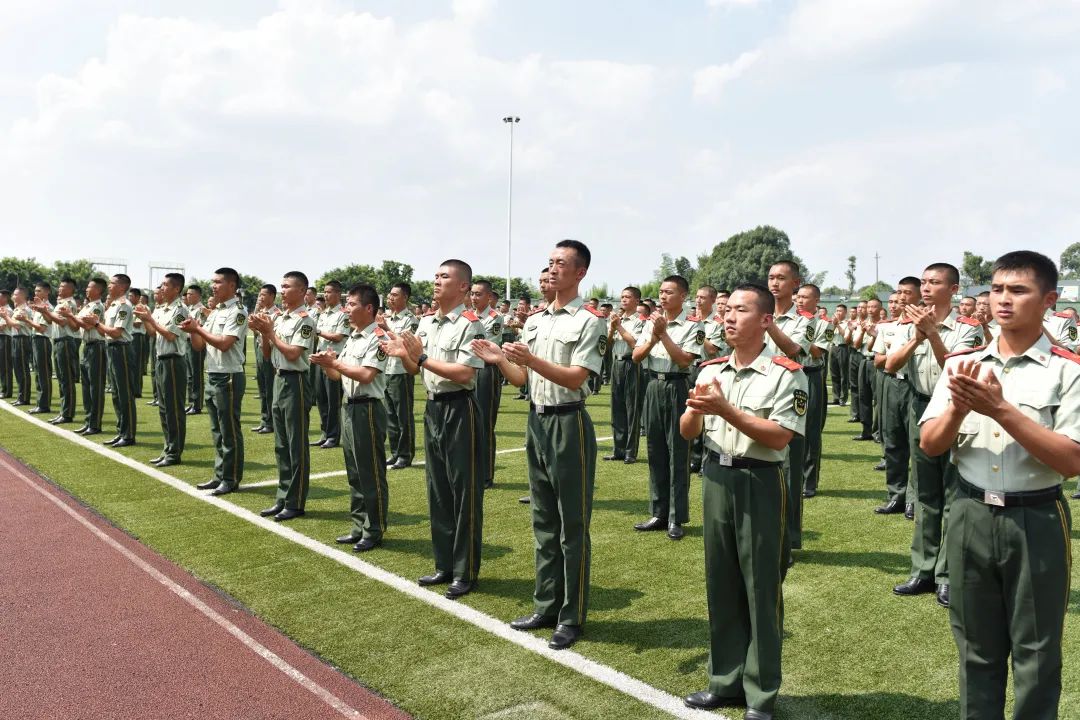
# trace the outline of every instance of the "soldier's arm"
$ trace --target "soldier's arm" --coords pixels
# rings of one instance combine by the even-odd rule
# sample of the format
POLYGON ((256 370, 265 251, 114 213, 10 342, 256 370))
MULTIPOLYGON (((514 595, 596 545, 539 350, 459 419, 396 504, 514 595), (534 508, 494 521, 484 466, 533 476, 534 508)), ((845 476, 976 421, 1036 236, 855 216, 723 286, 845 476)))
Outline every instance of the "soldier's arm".
POLYGON ((692 364, 697 355, 696 355, 685 350, 671 338, 670 334, 665 330, 660 337, 660 341, 668 352, 671 359, 674 362, 681 368, 686 368, 692 364))
POLYGON ((919 338, 918 333, 913 333, 911 338, 895 350, 887 354, 884 369, 888 372, 895 373, 902 369, 907 363, 923 340, 919 338))
POLYGON ((770 323, 767 329, 768 336, 772 338, 778 349, 784 354, 793 359, 797 359, 803 348, 785 333, 774 323, 770 323))
MULTIPOLYGON (((236 335, 222 334, 213 334, 209 332, 202 326, 194 323, 190 331, 193 347, 198 341, 204 348, 207 344, 222 352, 226 352, 231 349, 238 339, 236 335)), ((203 347, 196 347, 200 351, 203 347)))

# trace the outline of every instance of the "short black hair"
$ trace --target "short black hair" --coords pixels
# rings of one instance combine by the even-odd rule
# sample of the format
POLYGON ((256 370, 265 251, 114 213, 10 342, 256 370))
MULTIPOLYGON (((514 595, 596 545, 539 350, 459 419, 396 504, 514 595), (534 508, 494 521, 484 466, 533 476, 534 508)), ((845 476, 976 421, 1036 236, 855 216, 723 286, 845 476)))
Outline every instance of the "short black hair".
POLYGON ((129 289, 128 294, 134 294, 138 298, 142 298, 142 292, 139 288, 133 287, 129 289))
POLYGON ((639 302, 641 298, 641 291, 639 287, 635 286, 628 286, 623 289, 622 293, 629 291, 639 302))
POLYGON ((836 309, 842 308, 846 310, 848 309, 847 305, 843 304, 844 303, 839 303, 838 305, 837 303, 836 309))
POLYGON ((391 290, 395 289, 399 289, 404 294, 411 299, 412 289, 410 283, 406 282, 399 282, 391 285, 391 290))
POLYGON ((718 294, 717 290, 714 286, 707 284, 702 284, 698 289, 700 290, 704 289, 708 292, 711 298, 715 300, 718 294))
POLYGON ((1034 251, 1023 250, 1006 253, 996 260, 991 269, 992 276, 1001 271, 1030 271, 1033 275, 1043 293, 1057 291, 1058 273, 1056 265, 1048 257, 1034 251))
POLYGON ((462 279, 471 285, 472 283, 472 269, 470 265, 464 261, 457 259, 448 259, 440 263, 440 267, 452 267, 462 278, 462 279))
POLYGON ((614 309, 612 303, 611 303, 606 302, 601 304, 600 308, 614 309))
POLYGON ((0 295, 10 297, 11 293, 11 291, 5 288, 0 288, 0 295))
POLYGON ((360 304, 366 306, 371 306, 375 312, 380 308, 380 300, 378 292, 372 285, 364 283, 358 283, 351 286, 348 291, 348 296, 351 298, 355 297, 359 299, 360 304))
MULTIPOLYGON (((947 282, 951 285, 958 285, 960 280, 959 270, 953 264, 943 263, 933 263, 925 268, 924 272, 928 271, 941 272, 946 275, 947 282)), ((1055 276, 1056 278, 1056 269, 1055 276)))
POLYGON ((63 276, 60 281, 61 284, 68 283, 74 285, 76 284, 76 280, 69 276, 63 276))
POLYGON ((550 271, 550 267, 548 266, 544 266, 546 267, 543 267, 539 274, 543 274, 551 272, 550 271))
POLYGON ((866 301, 869 305, 870 302, 876 302, 880 305, 882 305, 880 298, 876 297, 872 297, 874 298, 871 298, 866 301))
POLYGON ((108 282, 103 278, 100 277, 90 278, 89 283, 94 285, 103 293, 106 291, 108 282))
POLYGON ((216 270, 215 274, 220 275, 227 282, 231 282, 239 290, 241 286, 241 282, 239 274, 236 270, 230 267, 221 267, 216 270))
POLYGON ((478 279, 473 281, 473 285, 480 285, 485 288, 488 293, 493 293, 492 285, 490 281, 485 279, 478 279))
MULTIPOLYGON (((330 287, 333 290, 339 293, 343 291, 343 286, 341 282, 335 279, 332 279, 324 283, 324 293, 326 287, 330 287)), ((350 288, 350 293, 351 295, 352 288, 350 288)), ((356 288, 356 285, 352 286, 356 288)))
POLYGON ((275 285, 268 283, 261 286, 260 290, 265 290, 269 292, 276 297, 277 293, 277 289, 275 285))
POLYGON ((775 299, 771 292, 765 287, 759 284, 753 283, 743 283, 736 286, 733 292, 743 291, 755 294, 755 303, 760 311, 766 314, 773 314, 775 311, 775 299))
POLYGON ((296 270, 286 272, 283 276, 283 278, 292 279, 302 284, 306 291, 309 287, 308 277, 303 272, 296 270))
POLYGON ((990 294, 991 293, 987 290, 979 293, 977 297, 980 298, 988 298, 990 294))
POLYGON ((130 277, 126 274, 122 273, 118 273, 113 275, 114 278, 116 278, 120 285, 124 286, 125 291, 131 287, 131 281, 130 277))
POLYGON ((771 263, 770 268, 780 265, 786 265, 794 278, 801 279, 801 270, 799 264, 793 260, 789 259, 782 259, 771 263))
POLYGON ((41 280, 35 283, 35 288, 43 289, 47 291, 52 291, 52 286, 47 280, 41 280))
POLYGON ((184 287, 185 279, 184 275, 179 273, 169 273, 165 275, 165 281, 167 282, 178 290, 184 287))
POLYGON ((976 299, 975 297, 971 296, 965 296, 961 299, 963 300, 967 300, 969 299, 973 301, 973 303, 976 299))
POLYGON ((820 287, 815 284, 811 283, 805 283, 798 289, 810 289, 813 291, 816 298, 820 299, 821 295, 820 287))
POLYGON ((898 281, 897 286, 898 287, 904 286, 913 287, 917 289, 921 287, 921 279, 909 275, 904 277, 898 281))
POLYGON ((577 240, 569 239, 565 239, 556 243, 555 248, 568 248, 574 250, 578 256, 581 264, 587 269, 591 266, 591 252, 585 244, 577 240))
POLYGON ((196 284, 191 284, 185 289, 189 291, 194 291, 200 295, 203 295, 203 291, 202 287, 196 284))
POLYGON ((683 276, 676 274, 665 276, 661 282, 661 284, 669 282, 674 283, 685 293, 689 293, 689 283, 683 276))

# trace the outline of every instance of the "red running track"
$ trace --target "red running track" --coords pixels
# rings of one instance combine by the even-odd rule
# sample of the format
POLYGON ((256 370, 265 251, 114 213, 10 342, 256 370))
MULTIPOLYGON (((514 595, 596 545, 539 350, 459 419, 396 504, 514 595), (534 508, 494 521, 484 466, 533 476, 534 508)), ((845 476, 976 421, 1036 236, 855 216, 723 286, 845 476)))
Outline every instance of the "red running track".
POLYGON ((6 453, 0 452, 0 594, 0 718, 82 720, 281 718, 291 720, 394 720, 409 716, 303 650, 279 632, 198 582, 194 577, 95 516, 6 453))

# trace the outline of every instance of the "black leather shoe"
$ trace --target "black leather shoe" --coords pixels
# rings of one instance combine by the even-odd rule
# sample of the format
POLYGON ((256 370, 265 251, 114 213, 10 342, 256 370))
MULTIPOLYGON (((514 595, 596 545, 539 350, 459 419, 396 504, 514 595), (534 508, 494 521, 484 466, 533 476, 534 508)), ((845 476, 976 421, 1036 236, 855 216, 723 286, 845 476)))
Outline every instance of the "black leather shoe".
POLYGON ((152 400, 146 403, 148 406, 152 406, 154 407, 159 406, 159 402, 155 400, 152 400))
POLYGON ((277 501, 274 505, 259 512, 260 516, 264 517, 275 516, 284 510, 284 501, 277 501))
POLYGON ((745 697, 741 695, 729 697, 717 695, 707 691, 700 691, 684 697, 684 702, 688 707, 705 710, 711 710, 723 707, 741 707, 745 706, 745 697))
POLYGON ((35 407, 28 411, 28 413, 33 415, 46 413, 52 410, 37 408, 35 407))
POLYGON ((531 497, 529 496, 523 496, 518 499, 519 504, 530 504, 531 502, 531 497))
POLYGON ((305 513, 303 510, 286 508, 280 511, 278 514, 274 515, 273 519, 278 522, 284 522, 304 515, 305 513))
POLYGON ((474 583, 469 581, 459 579, 455 579, 448 587, 445 593, 445 597, 451 599, 455 599, 470 593, 474 586, 474 583))
POLYGON ((251 428, 250 427, 250 431, 255 433, 259 433, 266 427, 262 425, 258 425, 258 426, 251 428))
POLYGON ((104 441, 103 444, 111 446, 120 441, 123 437, 117 435, 107 441, 104 441))
POLYGON ((936 599, 938 604, 945 608, 949 608, 950 604, 949 591, 949 584, 940 584, 937 586, 936 599))
POLYGON ((370 551, 381 545, 381 541, 373 540, 369 538, 363 538, 353 546, 353 551, 359 553, 370 551))
MULTIPOLYGON (((202 490, 212 490, 217 488, 221 485, 221 481, 213 479, 206 482, 197 484, 195 488, 202 490)), ((274 514, 284 507, 282 503, 273 513, 267 513, 270 514, 274 514)))
POLYGON ((132 439, 123 438, 118 441, 112 444, 112 448, 118 448, 136 445, 136 440, 132 439))
POLYGON ((883 459, 877 464, 872 468, 876 471, 886 471, 886 463, 883 459))
POLYGON ((451 582, 452 578, 452 573, 448 571, 437 570, 432 574, 423 576, 418 579, 418 584, 422 586, 428 586, 444 584, 451 582))
POLYGON ((191 408, 186 411, 186 415, 196 415, 201 414, 202 411, 199 409, 191 408))
POLYGON ((874 508, 874 512, 877 514, 889 515, 890 514, 896 514, 904 512, 904 506, 900 501, 894 498, 882 505, 874 508))
POLYGON ((236 486, 221 484, 210 493, 211 496, 221 496, 229 494, 236 491, 239 488, 236 486))
POLYGON ((84 425, 73 431, 76 434, 82 435, 90 429, 87 425, 84 425))
POLYGON ((404 469, 409 467, 411 463, 399 458, 388 468, 391 470, 397 470, 404 469))
POLYGON ((362 535, 356 535, 349 533, 335 538, 335 542, 338 544, 354 544, 358 542, 362 539, 362 535))
POLYGON ((534 613, 534 614, 517 618, 509 623, 510 627, 516 630, 524 631, 545 628, 554 628, 557 624, 557 618, 534 613))
POLYGON ((272 428, 266 427, 264 427, 259 430, 255 431, 259 434, 271 434, 274 432, 272 428))
POLYGON ((1073 499, 1080 500, 1080 490, 1077 491, 1070 496, 1072 500, 1073 499))
POLYGON ((816 489, 808 488, 803 490, 802 495, 803 499, 809 499, 817 496, 816 489))
POLYGON ((397 460, 397 456, 389 458, 386 462, 386 466, 389 467, 395 464, 397 460))
POLYGON ((850 424, 858 423, 861 422, 858 418, 852 417, 846 421, 850 424))
POLYGON ((582 636, 582 630, 580 626, 559 624, 556 628, 548 644, 549 648, 557 650, 566 649, 572 646, 582 636))
POLYGON ((872 435, 863 435, 862 434, 853 437, 852 440, 857 441, 869 441, 873 440, 872 435))
POLYGON ((309 442, 309 446, 316 447, 320 446, 328 440, 325 436, 316 441, 309 442))
POLYGON ((603 460, 608 461, 621 461, 625 460, 625 456, 614 454, 603 456, 603 460))
POLYGON ((672 523, 668 526, 667 533, 667 537, 672 540, 681 540, 684 536, 684 531, 680 524, 672 523))
POLYGON ((692 463, 690 466, 690 473, 699 473, 701 470, 701 463, 692 463))
POLYGON ((893 588, 893 593, 902 596, 911 596, 933 592, 935 591, 937 585, 930 579, 910 578, 909 580, 893 588))
POLYGON ((321 445, 320 446, 321 449, 332 449, 340 447, 338 440, 328 440, 321 445))
POLYGON ((622 461, 626 464, 635 464, 638 460, 634 457, 627 457, 622 461))
POLYGON ((744 716, 744 720, 772 720, 773 716, 772 714, 760 710, 748 709, 744 716))
POLYGON ((165 455, 160 455, 148 461, 150 464, 155 465, 165 459, 165 455))
POLYGON ((95 429, 89 429, 80 433, 79 434, 85 437, 90 436, 101 434, 101 430, 95 429))
POLYGON ((159 468, 169 467, 180 464, 181 461, 170 458, 165 458, 155 465, 159 468))
POLYGON ((641 532, 654 531, 662 531, 666 529, 667 525, 665 521, 657 517, 653 517, 648 520, 634 525, 634 529, 641 532))
POLYGON ((905 505, 904 516, 907 520, 914 520, 915 514, 914 504, 910 503, 905 505))
POLYGON ((14 406, 26 406, 30 404, 29 402, 24 402, 18 401, 11 404, 14 406))

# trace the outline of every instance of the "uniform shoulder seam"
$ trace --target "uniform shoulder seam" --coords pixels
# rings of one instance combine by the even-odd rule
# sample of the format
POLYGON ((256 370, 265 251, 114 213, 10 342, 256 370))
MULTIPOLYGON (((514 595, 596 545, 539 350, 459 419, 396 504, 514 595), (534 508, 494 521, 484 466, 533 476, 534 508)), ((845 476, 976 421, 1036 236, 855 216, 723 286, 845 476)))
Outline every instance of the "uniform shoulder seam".
POLYGON ((946 355, 946 359, 956 356, 960 356, 968 354, 985 349, 986 345, 969 348, 965 348, 951 352, 946 355))
POLYGON ((1076 354, 1058 346, 1051 346, 1051 353, 1058 356, 1079 364, 1080 364, 1080 355, 1076 354))
POLYGON ((962 316, 958 316, 957 321, 966 325, 980 327, 981 323, 975 319, 962 316))
POLYGON ((703 367, 728 361, 731 356, 723 356, 701 363, 698 367, 703 367))
POLYGON ((785 356, 777 355, 773 357, 773 363, 793 372, 802 369, 803 366, 797 362, 785 356))

